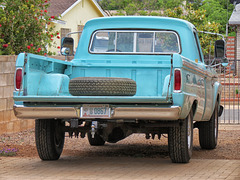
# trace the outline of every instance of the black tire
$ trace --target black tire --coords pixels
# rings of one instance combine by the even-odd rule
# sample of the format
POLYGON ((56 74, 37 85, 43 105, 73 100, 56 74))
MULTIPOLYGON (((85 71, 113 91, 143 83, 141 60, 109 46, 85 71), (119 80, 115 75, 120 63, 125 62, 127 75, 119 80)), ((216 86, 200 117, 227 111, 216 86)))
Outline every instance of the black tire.
POLYGON ((90 132, 88 133, 87 133, 89 144, 92 146, 102 146, 106 143, 105 142, 99 134, 95 134, 94 137, 95 138, 92 138, 92 134, 90 132))
POLYGON ((122 78, 102 77, 79 77, 71 80, 70 79, 69 87, 69 91, 71 95, 76 96, 132 96, 136 94, 136 82, 131 79, 126 78, 122 78))
POLYGON ((35 140, 37 149, 39 156, 42 160, 58 160, 61 154, 63 149, 65 136, 65 132, 61 132, 60 128, 63 124, 59 121, 51 119, 39 119, 35 120, 35 140))
POLYGON ((188 163, 192 155, 193 141, 193 114, 192 109, 186 119, 180 121, 182 122, 180 127, 171 127, 169 128, 168 143, 170 157, 172 162, 175 163, 188 163))
POLYGON ((215 108, 210 120, 210 121, 203 122, 199 122, 198 129, 199 127, 199 142, 202 149, 215 149, 217 145, 218 135, 218 101, 215 106, 215 108))

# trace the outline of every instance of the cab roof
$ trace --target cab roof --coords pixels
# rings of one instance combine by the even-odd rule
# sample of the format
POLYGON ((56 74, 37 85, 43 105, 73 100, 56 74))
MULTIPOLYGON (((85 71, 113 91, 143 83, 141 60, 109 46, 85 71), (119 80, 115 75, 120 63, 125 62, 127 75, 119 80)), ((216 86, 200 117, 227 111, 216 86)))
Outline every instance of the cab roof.
POLYGON ((191 30, 195 28, 195 26, 189 22, 181 19, 176 18, 164 17, 144 16, 117 16, 113 17, 109 17, 97 18, 91 20, 87 22, 85 26, 86 28, 95 29, 120 29, 118 28, 126 29, 130 28, 133 29, 137 28, 138 29, 167 29, 176 30, 180 27, 179 26, 187 28, 191 30))

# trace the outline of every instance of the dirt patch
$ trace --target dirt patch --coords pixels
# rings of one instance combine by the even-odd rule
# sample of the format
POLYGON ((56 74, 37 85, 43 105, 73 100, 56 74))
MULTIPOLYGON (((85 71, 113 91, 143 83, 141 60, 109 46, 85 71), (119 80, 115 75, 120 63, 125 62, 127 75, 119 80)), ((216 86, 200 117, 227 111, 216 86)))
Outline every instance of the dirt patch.
MULTIPOLYGON (((99 147, 94 147, 89 145, 87 138, 73 138, 65 137, 65 144, 63 154, 64 156, 93 157, 91 156, 112 157, 137 157, 160 158, 169 158, 168 154, 167 137, 162 136, 160 140, 156 139, 152 140, 146 140, 144 134, 134 134, 115 144, 107 143, 103 146, 99 147)), ((240 160, 240 154, 239 150, 240 146, 240 130, 219 130, 219 136, 218 145, 216 149, 212 150, 204 150, 200 148, 198 138, 198 130, 194 128, 194 143, 193 154, 192 158, 199 159, 219 159, 240 160)), ((35 139, 34 130, 29 130, 18 133, 6 134, 0 136, 0 150, 4 148, 17 148, 18 150, 16 157, 38 157, 37 151, 35 145, 35 139)))

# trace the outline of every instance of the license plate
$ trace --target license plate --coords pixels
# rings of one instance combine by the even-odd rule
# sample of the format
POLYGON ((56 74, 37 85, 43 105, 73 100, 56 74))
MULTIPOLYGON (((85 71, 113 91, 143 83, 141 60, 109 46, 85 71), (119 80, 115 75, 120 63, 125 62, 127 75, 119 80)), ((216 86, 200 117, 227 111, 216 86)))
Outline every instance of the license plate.
POLYGON ((110 109, 108 104, 84 104, 81 108, 81 112, 80 117, 83 118, 110 118, 110 109))

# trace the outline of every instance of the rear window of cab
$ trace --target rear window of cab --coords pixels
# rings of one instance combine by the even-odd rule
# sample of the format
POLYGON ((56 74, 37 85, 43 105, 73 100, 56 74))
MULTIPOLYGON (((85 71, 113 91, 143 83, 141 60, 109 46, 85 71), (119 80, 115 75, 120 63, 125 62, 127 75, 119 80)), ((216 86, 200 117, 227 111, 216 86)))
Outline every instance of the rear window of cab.
POLYGON ((126 30, 100 30, 93 33, 90 44, 89 48, 89 52, 95 54, 165 54, 180 53, 180 44, 179 37, 177 33, 173 31, 146 31, 140 30, 142 31, 126 30))

